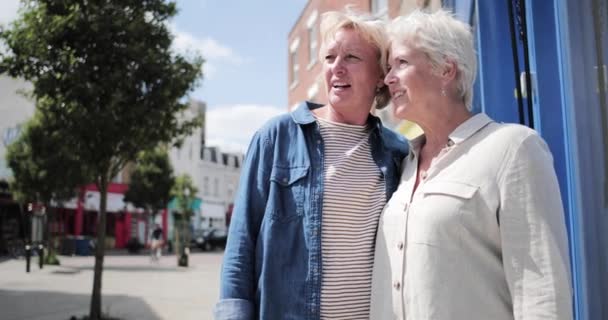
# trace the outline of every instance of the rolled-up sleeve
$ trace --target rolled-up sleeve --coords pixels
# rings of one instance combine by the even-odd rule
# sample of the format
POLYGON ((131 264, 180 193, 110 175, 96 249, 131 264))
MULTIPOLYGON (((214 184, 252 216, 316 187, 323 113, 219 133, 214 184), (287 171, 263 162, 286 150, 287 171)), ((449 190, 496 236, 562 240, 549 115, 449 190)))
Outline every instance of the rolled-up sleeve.
POLYGON ((215 319, 255 319, 255 295, 257 284, 255 276, 255 252, 258 233, 264 212, 268 192, 267 165, 269 160, 264 158, 272 153, 265 150, 270 147, 268 142, 258 131, 252 139, 243 166, 228 236, 221 273, 220 294, 220 302, 215 306, 214 315, 215 319))
POLYGON ((519 147, 506 157, 503 168, 498 180, 501 198, 498 216, 500 224, 503 265, 513 304, 514 319, 520 320, 537 319, 572 319, 572 296, 571 279, 565 218, 557 179, 553 166, 553 159, 545 142, 537 134, 532 134, 525 138, 519 147))

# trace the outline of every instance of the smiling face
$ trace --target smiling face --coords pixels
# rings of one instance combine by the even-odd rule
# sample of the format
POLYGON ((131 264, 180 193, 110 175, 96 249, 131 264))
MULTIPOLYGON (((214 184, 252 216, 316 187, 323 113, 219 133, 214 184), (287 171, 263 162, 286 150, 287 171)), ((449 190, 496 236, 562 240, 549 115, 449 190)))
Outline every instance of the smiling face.
POLYGON ((384 81, 389 88, 392 98, 393 108, 393 112, 396 118, 405 119, 416 122, 423 117, 428 105, 438 98, 441 93, 442 80, 434 71, 429 59, 422 51, 418 50, 404 42, 393 42, 390 47, 388 62, 389 71, 386 76, 384 81))
POLYGON ((333 110, 347 118, 349 113, 369 113, 373 103, 377 88, 382 85, 382 71, 378 63, 379 55, 376 48, 369 43, 355 30, 348 28, 338 29, 333 38, 329 37, 329 41, 325 47, 323 66, 323 71, 329 104, 333 110))

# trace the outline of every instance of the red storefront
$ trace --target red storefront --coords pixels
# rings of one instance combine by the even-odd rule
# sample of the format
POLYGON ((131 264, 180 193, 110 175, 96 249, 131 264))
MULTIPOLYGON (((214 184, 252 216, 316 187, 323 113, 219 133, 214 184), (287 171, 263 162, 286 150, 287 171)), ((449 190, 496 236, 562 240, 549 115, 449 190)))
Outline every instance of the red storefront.
MULTIPOLYGON (((124 203, 123 198, 128 188, 128 184, 113 183, 108 186, 106 231, 106 246, 113 248, 124 248, 130 238, 137 238, 141 244, 147 245, 148 233, 152 226, 148 225, 150 220, 144 212, 124 203)), ((99 192, 95 184, 91 184, 82 187, 77 198, 58 207, 51 221, 51 231, 55 236, 96 237, 99 203, 99 192)), ((167 210, 163 210, 161 216, 163 234, 166 241, 167 221, 167 210)))

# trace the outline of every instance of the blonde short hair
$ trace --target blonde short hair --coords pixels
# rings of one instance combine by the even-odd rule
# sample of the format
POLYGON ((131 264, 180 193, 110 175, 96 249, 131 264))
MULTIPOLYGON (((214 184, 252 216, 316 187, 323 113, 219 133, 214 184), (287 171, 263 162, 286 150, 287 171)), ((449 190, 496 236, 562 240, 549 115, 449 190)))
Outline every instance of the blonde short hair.
MULTIPOLYGON (((385 23, 381 20, 368 15, 355 13, 350 8, 343 12, 337 11, 329 11, 323 14, 321 18, 320 26, 321 44, 319 52, 319 59, 323 61, 327 45, 331 39, 340 29, 352 29, 362 36, 365 40, 377 50, 378 56, 378 65, 382 71, 382 78, 387 74, 386 62, 388 49, 388 38, 386 32, 385 23)), ((383 85, 376 93, 375 100, 375 109, 383 109, 390 101, 390 93, 387 86, 383 85)))
POLYGON ((434 69, 438 71, 450 61, 454 62, 458 70, 457 83, 458 93, 462 98, 468 110, 472 110, 473 88, 477 70, 477 59, 474 47, 473 36, 469 25, 457 19, 449 11, 441 10, 432 13, 417 10, 406 16, 397 17, 388 25, 388 36, 390 41, 406 42, 425 53, 434 69))

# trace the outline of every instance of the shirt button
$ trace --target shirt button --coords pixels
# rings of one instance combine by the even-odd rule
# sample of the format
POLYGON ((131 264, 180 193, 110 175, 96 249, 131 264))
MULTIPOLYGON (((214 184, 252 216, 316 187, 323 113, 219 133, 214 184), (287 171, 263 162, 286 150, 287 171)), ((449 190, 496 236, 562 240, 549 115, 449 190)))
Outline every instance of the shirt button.
POLYGON ((427 177, 427 173, 428 172, 424 171, 421 173, 421 177, 422 179, 426 179, 427 177))
POLYGON ((316 142, 318 142, 316 143, 320 145, 321 144, 321 140, 319 138, 316 142))
POLYGON ((404 246, 404 243, 400 241, 397 245, 397 248, 400 250, 402 250, 404 246))
POLYGON ((399 281, 395 281, 393 284, 394 289, 398 291, 399 289, 400 291, 401 285, 399 281))
POLYGON ((287 178, 283 178, 283 180, 282 180, 285 184, 286 182, 287 184, 288 180, 287 178))

